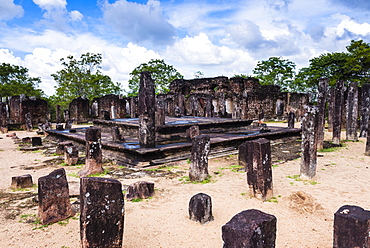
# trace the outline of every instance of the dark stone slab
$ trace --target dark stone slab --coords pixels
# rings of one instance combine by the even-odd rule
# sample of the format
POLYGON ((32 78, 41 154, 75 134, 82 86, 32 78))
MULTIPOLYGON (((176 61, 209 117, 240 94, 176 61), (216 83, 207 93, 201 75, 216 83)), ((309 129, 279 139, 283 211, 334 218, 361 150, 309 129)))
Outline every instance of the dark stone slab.
POLYGON ((82 171, 81 171, 77 174, 81 177, 103 172, 104 170, 102 166, 102 158, 101 135, 101 129, 96 127, 91 127, 86 130, 85 134, 86 148, 86 152, 85 165, 82 171))
POLYGON ((223 248, 275 248, 276 232, 276 217, 272 215, 265 213, 255 209, 250 210, 246 210, 236 215, 227 223, 222 227, 222 238, 224 242, 223 248))
POLYGON ((42 146, 42 141, 41 137, 32 137, 32 146, 42 146))
POLYGON ((333 248, 353 248, 357 247, 370 248, 370 241, 369 237, 370 229, 370 211, 364 210, 363 208, 356 206, 345 205, 340 207, 334 215, 334 227, 333 248))
POLYGON ((78 163, 79 158, 78 151, 78 147, 76 146, 65 146, 64 160, 67 165, 74 165, 78 163))
POLYGON ((206 135, 202 134, 204 135, 199 135, 194 137, 192 142, 192 146, 191 161, 189 171, 189 177, 190 181, 201 181, 205 180, 208 176, 208 156, 210 149, 210 135, 206 135))
POLYGON ((38 181, 38 197, 39 201, 38 216, 42 223, 44 225, 57 222, 73 216, 74 212, 72 211, 71 204, 69 200, 69 194, 68 183, 66 177, 65 170, 62 168, 51 172, 48 176, 40 177, 38 181))
POLYGON ((56 152, 55 153, 59 155, 65 154, 64 153, 66 145, 67 146, 73 146, 73 143, 69 141, 65 141, 67 142, 58 142, 56 149, 56 152))
POLYGON ((212 214, 212 203, 211 198, 209 195, 202 193, 198 193, 191 198, 189 202, 189 210, 188 208, 189 214, 189 218, 194 221, 198 222, 202 224, 205 224, 213 220, 214 220, 214 218, 212 214))
POLYGON ((33 187, 33 183, 32 176, 29 174, 25 175, 12 177, 12 182, 10 187, 13 189, 28 188, 33 187))
POLYGON ((122 246, 124 223, 124 201, 121 184, 118 180, 103 178, 85 177, 80 179, 80 197, 81 205, 80 209, 81 213, 80 218, 80 225, 81 247, 84 248, 92 247, 107 248, 121 248, 122 246))

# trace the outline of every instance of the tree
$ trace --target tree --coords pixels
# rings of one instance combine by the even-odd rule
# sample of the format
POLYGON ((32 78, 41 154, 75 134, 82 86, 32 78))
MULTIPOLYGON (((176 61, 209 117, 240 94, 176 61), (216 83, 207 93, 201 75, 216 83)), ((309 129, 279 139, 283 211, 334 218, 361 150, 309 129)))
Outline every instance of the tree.
POLYGON ((253 72, 260 81, 261 85, 276 85, 280 86, 283 91, 287 90, 291 90, 291 84, 293 81, 295 74, 295 63, 281 57, 271 57, 265 61, 259 61, 253 72))
POLYGON ((200 71, 198 71, 194 74, 194 78, 197 79, 204 78, 204 73, 200 71))
POLYGON ((169 90, 169 85, 173 80, 178 79, 182 79, 183 77, 174 67, 165 63, 164 60, 156 60, 152 59, 147 63, 143 63, 134 69, 130 74, 129 86, 130 92, 127 94, 130 96, 135 96, 138 94, 140 79, 140 72, 147 71, 151 72, 151 77, 155 82, 156 94, 163 93, 167 93, 169 90))
POLYGON ((0 97, 13 96, 17 95, 24 94, 28 96, 35 96, 39 98, 45 94, 41 89, 36 89, 41 80, 39 77, 35 78, 28 75, 28 69, 21 66, 13 65, 6 63, 2 63, 0 66, 0 97))
POLYGON ((350 45, 346 47, 349 54, 349 56, 345 64, 345 68, 348 72, 349 76, 352 81, 356 81, 360 83, 360 85, 364 83, 369 82, 370 74, 370 44, 366 43, 362 40, 356 41, 352 40, 350 45))
POLYGON ((93 98, 102 96, 108 94, 120 94, 120 83, 113 83, 110 77, 102 74, 100 70, 100 65, 102 62, 102 54, 87 53, 81 55, 80 60, 76 60, 73 56, 68 56, 66 60, 63 58, 60 60, 65 68, 51 75, 57 83, 55 96, 52 96, 54 103, 66 107, 74 99, 78 97, 83 97, 92 100, 93 98))

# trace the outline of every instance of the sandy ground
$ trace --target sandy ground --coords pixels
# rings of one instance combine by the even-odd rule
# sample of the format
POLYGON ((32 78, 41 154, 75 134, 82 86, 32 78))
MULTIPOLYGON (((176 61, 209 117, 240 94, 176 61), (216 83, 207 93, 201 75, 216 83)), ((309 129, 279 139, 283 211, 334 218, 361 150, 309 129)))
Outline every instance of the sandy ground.
MULTIPOLYGON (((322 153, 318 158, 317 175, 312 181, 296 178, 299 173, 300 159, 277 164, 273 168, 274 200, 264 202, 248 196, 248 188, 244 173, 233 171, 233 165, 237 164, 237 155, 210 159, 209 170, 213 182, 205 184, 184 183, 182 176, 187 175, 188 164, 185 160, 176 164, 172 171, 185 171, 174 179, 156 178, 126 179, 120 180, 124 186, 140 180, 155 182, 156 194, 153 198, 139 202, 125 202, 125 214, 124 247, 219 247, 223 246, 221 227, 236 214, 247 209, 258 209, 277 217, 277 232, 276 247, 296 247, 319 248, 332 247, 333 225, 334 214, 343 204, 356 205, 370 210, 370 201, 368 183, 370 176, 369 168, 370 157, 364 155, 366 139, 360 138, 360 142, 345 142, 345 146, 335 151, 322 153), (193 195, 201 192, 206 193, 212 197, 214 221, 204 225, 188 220, 188 202, 193 195), (296 192, 305 197, 305 201, 301 201, 296 197, 296 192)), ((0 198, 0 247, 80 247, 79 224, 78 216, 63 222, 44 227, 39 224, 34 224, 37 205, 29 202, 16 201, 4 206, 4 198, 0 198)), ((12 176, 31 174, 36 185, 39 178, 62 166, 45 166, 44 161, 51 158, 40 152, 23 152, 18 150, 12 139, 0 133, 0 167, 0 189, 4 193, 22 194, 28 191, 13 191, 9 189, 12 176)), ((67 172, 71 190, 78 190, 79 179, 73 176, 80 168, 63 166, 67 172)), ((36 133, 16 132, 19 137, 34 136, 36 133)), ((327 140, 331 134, 327 132, 327 140)), ((36 193, 37 188, 30 191, 36 193)))

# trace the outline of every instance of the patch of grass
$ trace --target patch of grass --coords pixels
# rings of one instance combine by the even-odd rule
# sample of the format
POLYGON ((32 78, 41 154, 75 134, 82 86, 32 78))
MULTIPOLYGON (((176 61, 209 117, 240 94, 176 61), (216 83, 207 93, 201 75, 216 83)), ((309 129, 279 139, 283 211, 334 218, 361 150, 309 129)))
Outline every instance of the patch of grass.
POLYGON ((273 164, 272 167, 274 168, 279 167, 278 164, 273 164))
POLYGON ((144 200, 141 198, 135 198, 130 201, 135 202, 140 202, 144 200))
POLYGON ((5 151, 2 149, 0 149, 0 151, 5 151))
POLYGON ((34 150, 36 151, 31 151, 31 153, 41 153, 43 151, 39 150, 34 150))
POLYGON ((223 175, 220 171, 216 171, 212 173, 214 173, 214 174, 219 176, 223 176, 223 175))
POLYGON ((324 168, 320 169, 323 170, 327 170, 324 168))
POLYGON ((330 147, 321 149, 316 152, 333 152, 338 150, 342 147, 341 146, 337 146, 335 147, 330 147))
POLYGON ((22 192, 27 191, 31 191, 33 189, 37 189, 38 187, 38 185, 37 184, 33 184, 32 187, 28 188, 22 188, 16 189, 12 189, 13 192, 21 191, 22 192))
POLYGON ((192 163, 191 162, 190 158, 188 158, 187 161, 188 164, 192 163))
POLYGON ((67 175, 72 177, 79 178, 78 173, 68 173, 67 175))
POLYGON ((278 203, 278 199, 276 197, 272 197, 266 201, 271 202, 278 203))
POLYGON ((226 155, 231 158, 235 156, 236 155, 231 154, 230 155, 226 155))
POLYGON ((287 176, 286 177, 286 178, 295 179, 299 178, 301 176, 299 175, 289 175, 287 176))
POLYGON ((181 181, 184 183, 202 184, 210 183, 211 182, 216 182, 213 180, 211 180, 212 176, 208 175, 208 177, 202 181, 196 182, 198 181, 190 181, 190 178, 187 176, 183 176, 183 177, 178 180, 181 181))
POLYGON ((108 170, 104 170, 102 173, 98 173, 86 176, 89 177, 101 177, 107 175, 109 171, 108 170))
POLYGON ((331 163, 331 165, 338 165, 335 163, 331 163))

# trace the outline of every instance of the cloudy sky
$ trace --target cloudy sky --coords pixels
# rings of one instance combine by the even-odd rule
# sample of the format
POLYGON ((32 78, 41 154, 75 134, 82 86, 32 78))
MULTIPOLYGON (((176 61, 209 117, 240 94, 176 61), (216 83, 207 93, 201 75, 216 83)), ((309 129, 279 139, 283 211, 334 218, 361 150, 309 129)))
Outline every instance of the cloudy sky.
POLYGON ((77 57, 86 52, 99 53, 103 55, 102 71, 116 82, 126 85, 131 71, 136 67, 152 59, 164 59, 166 63, 172 65, 187 78, 193 78, 197 71, 203 72, 206 77, 223 76, 231 77, 235 74, 250 74, 258 61, 267 59, 272 56, 281 56, 296 63, 297 69, 307 66, 310 59, 323 53, 344 51, 352 39, 370 42, 370 0, 364 0, 163 0, 140 0, 136 1, 116 0, 0 0, 0 63, 4 62, 23 66, 29 69, 30 77, 41 77, 42 81, 41 87, 47 95, 52 95, 56 84, 50 75, 61 69, 60 59, 69 55, 77 57))

